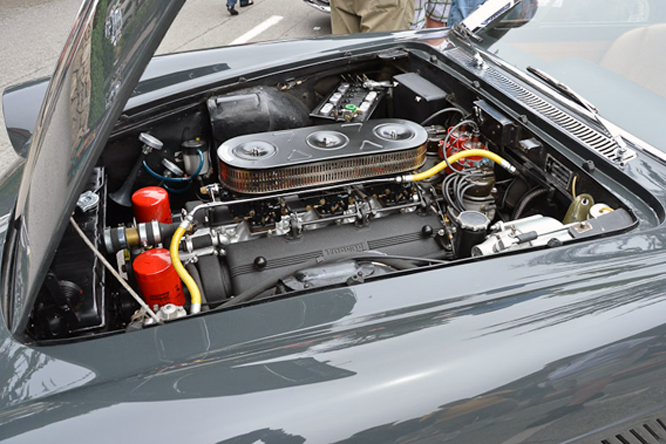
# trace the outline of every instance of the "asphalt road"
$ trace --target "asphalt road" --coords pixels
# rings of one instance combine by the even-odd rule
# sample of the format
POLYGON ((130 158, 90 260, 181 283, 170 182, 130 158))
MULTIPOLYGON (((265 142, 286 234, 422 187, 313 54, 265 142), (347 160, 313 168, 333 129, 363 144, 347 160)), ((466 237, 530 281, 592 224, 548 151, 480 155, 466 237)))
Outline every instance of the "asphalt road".
MULTIPOLYGON (((188 0, 159 48, 158 53, 178 52, 199 48, 223 46, 234 43, 270 40, 279 40, 330 34, 330 24, 328 16, 307 6, 302 0, 255 0, 255 5, 245 8, 237 8, 240 14, 233 17, 227 13, 224 0, 188 0)), ((0 93, 9 86, 51 75, 82 0, 1 0, 0 8, 0 93)), ((4 127, 4 113, 0 113, 0 175, 17 159, 4 127)))

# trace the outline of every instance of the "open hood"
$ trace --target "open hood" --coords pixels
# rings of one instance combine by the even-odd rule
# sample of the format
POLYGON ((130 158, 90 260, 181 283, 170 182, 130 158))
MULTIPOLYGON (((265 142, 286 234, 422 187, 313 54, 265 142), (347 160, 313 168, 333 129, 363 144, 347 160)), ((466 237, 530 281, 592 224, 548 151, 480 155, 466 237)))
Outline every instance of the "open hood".
POLYGON ((476 34, 478 32, 502 16, 506 14, 523 0, 487 0, 462 21, 462 25, 469 31, 476 34))
POLYGON ((15 233, 13 270, 8 270, 13 278, 12 288, 6 289, 14 295, 9 312, 8 320, 14 333, 24 328, 43 277, 59 243, 77 199, 103 148, 109 135, 147 64, 185 0, 86 0, 82 5, 48 88, 37 122, 24 171, 14 218, 15 233))

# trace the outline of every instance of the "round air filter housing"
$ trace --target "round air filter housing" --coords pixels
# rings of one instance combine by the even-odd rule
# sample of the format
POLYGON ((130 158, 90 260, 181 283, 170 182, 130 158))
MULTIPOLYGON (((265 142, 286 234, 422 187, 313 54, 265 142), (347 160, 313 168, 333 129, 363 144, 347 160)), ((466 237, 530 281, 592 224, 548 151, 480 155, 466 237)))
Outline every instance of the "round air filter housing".
POLYGON ((395 141, 410 140, 415 134, 411 127, 401 123, 392 122, 390 123, 380 124, 375 127, 373 131, 376 136, 385 141, 395 141))
POLYGON ((349 138, 343 133, 336 131, 332 131, 316 131, 308 135, 306 139, 307 145, 315 149, 328 150, 337 150, 343 148, 349 144, 349 138))

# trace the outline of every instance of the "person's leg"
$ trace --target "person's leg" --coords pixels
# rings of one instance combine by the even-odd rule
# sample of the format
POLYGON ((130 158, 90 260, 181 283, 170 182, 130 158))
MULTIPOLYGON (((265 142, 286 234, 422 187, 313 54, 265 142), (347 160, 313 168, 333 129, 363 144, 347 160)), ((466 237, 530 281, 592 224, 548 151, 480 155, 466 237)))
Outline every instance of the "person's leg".
POLYGON ((404 30, 409 29, 414 17, 415 0, 377 0, 370 2, 364 2, 364 6, 358 11, 361 16, 360 32, 374 32, 404 30))
POLYGON ((237 2, 237 0, 226 0, 226 5, 228 12, 232 15, 238 15, 238 11, 236 11, 235 6, 237 2))
POLYGON ((450 10, 449 16, 447 22, 447 26, 451 27, 455 24, 460 22, 463 20, 480 5, 486 0, 452 0, 450 10))
POLYGON ((331 25, 333 34, 344 34, 357 33, 361 32, 360 27, 360 17, 356 14, 354 0, 331 0, 331 25))
POLYGON ((464 19, 465 15, 464 9, 466 9, 466 4, 464 0, 452 0, 449 15, 447 21, 447 27, 453 27, 457 23, 458 23, 464 19))

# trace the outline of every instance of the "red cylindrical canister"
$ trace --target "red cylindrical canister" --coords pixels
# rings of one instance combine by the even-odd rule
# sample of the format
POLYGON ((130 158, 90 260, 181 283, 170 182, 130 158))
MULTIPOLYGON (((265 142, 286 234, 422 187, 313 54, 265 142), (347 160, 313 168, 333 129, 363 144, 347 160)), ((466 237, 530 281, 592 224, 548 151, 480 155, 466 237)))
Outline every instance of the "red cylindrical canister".
POLYGON ((144 301, 154 310, 156 305, 160 307, 170 303, 182 307, 185 303, 185 297, 180 279, 175 269, 172 264, 168 250, 161 248, 146 251, 140 254, 134 261, 133 266, 134 274, 142 294, 144 301))
POLYGON ((134 215, 138 223, 150 222, 154 220, 163 223, 172 223, 170 205, 167 191, 162 188, 153 186, 151 187, 145 187, 138 190, 132 195, 132 200, 134 215))

